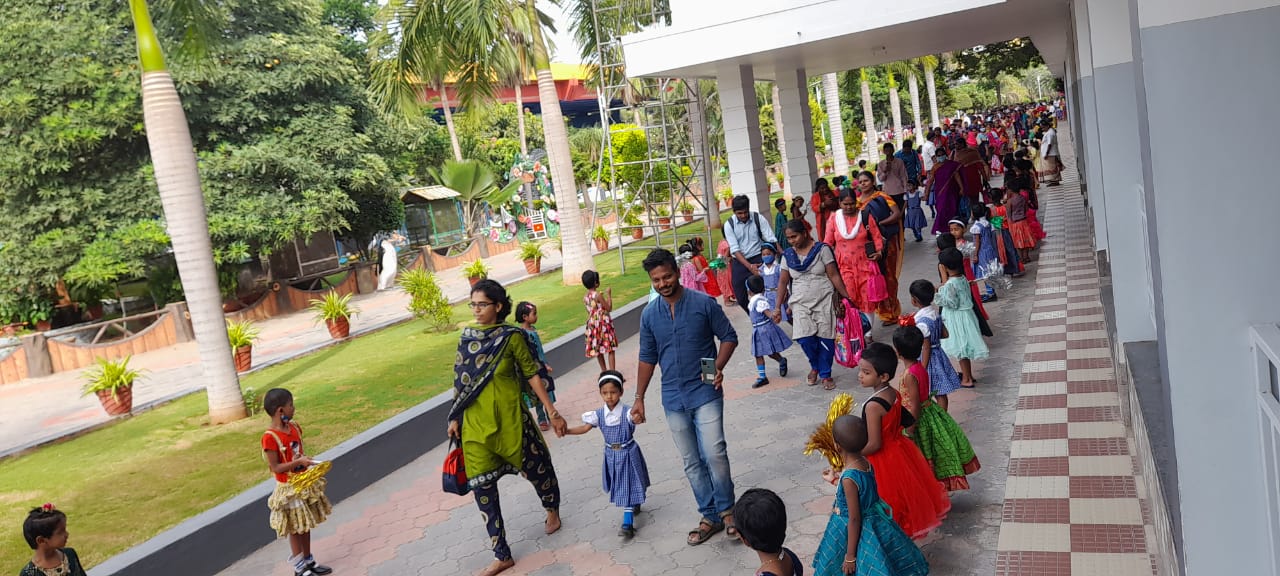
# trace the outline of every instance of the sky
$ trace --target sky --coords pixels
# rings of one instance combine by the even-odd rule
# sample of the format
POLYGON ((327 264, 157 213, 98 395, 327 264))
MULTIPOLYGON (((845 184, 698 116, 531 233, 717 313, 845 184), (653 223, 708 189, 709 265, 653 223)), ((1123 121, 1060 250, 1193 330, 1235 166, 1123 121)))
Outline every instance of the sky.
POLYGON ((541 2, 538 6, 555 19, 557 32, 552 38, 556 48, 551 61, 563 63, 579 63, 581 60, 579 56, 579 48, 573 40, 569 31, 570 19, 568 15, 568 7, 570 3, 566 1, 564 9, 551 2, 541 2))

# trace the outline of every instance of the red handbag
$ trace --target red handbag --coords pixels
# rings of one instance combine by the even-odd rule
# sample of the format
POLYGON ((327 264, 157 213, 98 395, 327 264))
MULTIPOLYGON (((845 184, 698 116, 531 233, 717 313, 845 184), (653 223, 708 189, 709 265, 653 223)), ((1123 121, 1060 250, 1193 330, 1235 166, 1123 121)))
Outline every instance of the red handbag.
POLYGON ((466 473, 463 452, 457 440, 450 439, 450 444, 451 449, 445 459, 442 469, 443 491, 458 495, 467 495, 470 490, 466 473))

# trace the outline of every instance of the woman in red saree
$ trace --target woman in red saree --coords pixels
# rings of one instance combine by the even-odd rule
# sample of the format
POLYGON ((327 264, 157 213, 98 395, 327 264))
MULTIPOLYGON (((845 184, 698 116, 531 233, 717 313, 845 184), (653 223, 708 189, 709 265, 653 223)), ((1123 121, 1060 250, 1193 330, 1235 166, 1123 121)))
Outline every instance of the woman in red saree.
POLYGON ((855 308, 869 314, 875 314, 878 301, 868 301, 866 286, 871 274, 870 269, 884 252, 885 245, 874 217, 869 214, 860 213, 851 190, 841 194, 839 205, 841 210, 831 214, 825 228, 824 243, 832 247, 841 277, 855 308), (874 243, 876 254, 869 259, 866 248, 869 242, 874 243))

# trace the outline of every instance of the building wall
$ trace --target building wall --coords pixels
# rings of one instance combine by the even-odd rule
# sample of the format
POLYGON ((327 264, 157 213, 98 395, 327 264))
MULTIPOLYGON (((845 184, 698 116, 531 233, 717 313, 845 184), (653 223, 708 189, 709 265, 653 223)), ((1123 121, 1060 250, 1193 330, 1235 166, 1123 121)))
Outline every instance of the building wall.
POLYGON ((1145 107, 1151 193, 1144 198, 1155 215, 1156 242, 1152 249, 1159 266, 1156 285, 1158 340, 1175 426, 1185 568, 1188 574, 1271 574, 1263 491, 1278 488, 1263 485, 1260 441, 1247 326, 1280 321, 1280 300, 1275 296, 1280 277, 1269 247, 1280 245, 1280 229, 1273 224, 1280 211, 1280 195, 1267 177, 1276 152, 1265 143, 1278 126, 1271 110, 1280 87, 1274 55, 1280 54, 1280 7, 1276 1, 1137 0, 1143 103, 1145 107))

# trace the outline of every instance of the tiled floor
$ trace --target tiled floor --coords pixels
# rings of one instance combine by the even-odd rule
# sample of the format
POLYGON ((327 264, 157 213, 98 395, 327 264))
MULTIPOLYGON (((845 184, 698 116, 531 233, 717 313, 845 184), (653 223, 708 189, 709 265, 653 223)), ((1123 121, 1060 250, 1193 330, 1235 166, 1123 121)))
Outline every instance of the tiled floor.
POLYGON ((1060 187, 1041 189, 1042 222, 1049 237, 1041 251, 1035 301, 1031 313, 1015 419, 997 555, 997 575, 1077 576, 1100 575, 1116 576, 1150 575, 1155 572, 1147 544, 1149 514, 1139 492, 1131 440, 1124 425, 1099 292, 1097 268, 1091 255, 1090 226, 1083 208, 1074 174, 1068 175, 1060 187))

